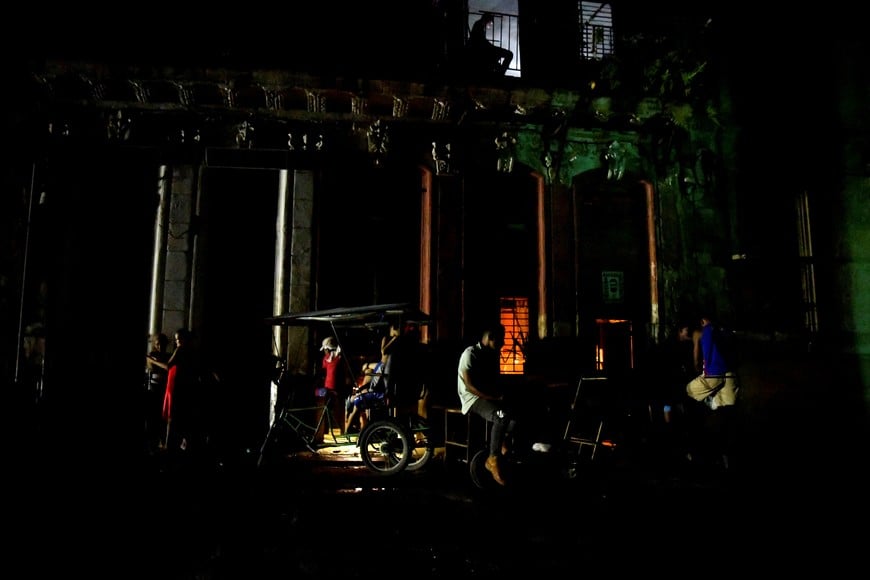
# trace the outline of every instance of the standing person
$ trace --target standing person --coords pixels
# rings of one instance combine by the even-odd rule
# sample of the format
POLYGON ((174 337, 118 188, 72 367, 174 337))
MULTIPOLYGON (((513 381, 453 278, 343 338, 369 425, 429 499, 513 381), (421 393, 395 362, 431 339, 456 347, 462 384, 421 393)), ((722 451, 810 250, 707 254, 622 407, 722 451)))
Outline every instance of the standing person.
POLYGON ((168 362, 170 355, 168 348, 169 340, 166 334, 158 332, 151 335, 150 340, 151 347, 146 359, 146 379, 144 408, 146 451, 150 453, 158 449, 164 448, 165 434, 164 420, 162 416, 162 409, 167 380, 167 370, 152 363, 153 360, 162 363, 168 362))
POLYGON ((683 325, 680 331, 680 340, 691 340, 693 344, 693 362, 698 375, 686 385, 686 393, 694 400, 705 403, 711 410, 733 405, 737 402, 738 385, 728 350, 724 343, 724 330, 716 326, 710 317, 704 316, 700 318, 700 325, 693 328, 688 324, 683 325))
MULTIPOLYGON (((316 407, 327 406, 332 419, 333 425, 339 425, 343 430, 344 422, 338 415, 343 409, 343 405, 338 404, 338 400, 343 400, 342 393, 344 389, 346 378, 344 358, 341 353, 341 349, 334 337, 330 336, 323 340, 320 350, 324 353, 321 363, 321 368, 323 372, 323 383, 315 389, 316 407)), ((315 443, 322 443, 326 428, 326 420, 320 426, 315 437, 315 443)))
POLYGON ((492 13, 484 13, 472 26, 467 46, 469 51, 469 62, 476 74, 488 78, 493 77, 498 78, 504 76, 514 56, 512 51, 493 44, 490 39, 493 35, 494 23, 494 17, 492 13))
POLYGON ((697 325, 687 323, 680 326, 679 340, 692 342, 692 362, 698 375, 686 385, 686 393, 693 400, 704 404, 706 410, 714 412, 703 420, 703 431, 707 436, 708 450, 720 456, 727 469, 733 436, 734 407, 737 402, 739 387, 733 361, 734 352, 730 346, 727 331, 715 325, 712 318, 708 316, 702 316, 697 325))
POLYGON ((171 452, 188 451, 197 441, 200 428, 202 387, 202 367, 200 358, 194 343, 191 331, 181 327, 174 335, 175 349, 166 363, 150 358, 150 364, 167 370, 167 379, 163 403, 163 416, 166 421, 166 436, 165 447, 171 452))
POLYGON ((414 413, 419 413, 419 402, 426 396, 426 389, 423 370, 427 367, 420 338, 419 327, 415 324, 406 324, 394 323, 391 327, 390 334, 382 345, 382 360, 391 406, 396 406, 406 411, 412 409, 414 413))
POLYGON ((466 348, 460 357, 458 367, 458 392, 461 403, 461 410, 464 415, 473 412, 491 423, 489 435, 489 456, 484 465, 498 484, 505 486, 506 482, 501 472, 501 458, 507 451, 507 436, 513 431, 516 422, 510 409, 504 401, 500 383, 499 354, 504 343, 505 329, 503 325, 497 324, 483 331, 480 341, 466 348))
POLYGON ((392 323, 389 328, 389 333, 381 339, 380 351, 381 353, 381 362, 385 364, 394 347, 399 339, 401 333, 401 329, 399 323, 392 323))

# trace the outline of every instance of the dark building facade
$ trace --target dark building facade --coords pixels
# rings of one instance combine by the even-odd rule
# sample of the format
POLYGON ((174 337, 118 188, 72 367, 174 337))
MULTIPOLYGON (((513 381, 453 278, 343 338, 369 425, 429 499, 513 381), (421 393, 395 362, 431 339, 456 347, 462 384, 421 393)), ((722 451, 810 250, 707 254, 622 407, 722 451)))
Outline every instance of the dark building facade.
POLYGON ((645 3, 517 2, 517 12, 499 16, 518 25, 522 67, 518 75, 483 81, 463 66, 468 5, 449 0, 346 8, 300 8, 286 19, 219 17, 208 27, 189 15, 141 15, 143 28, 99 27, 82 18, 45 20, 41 41, 10 62, 5 125, 15 144, 4 173, 4 376, 28 426, 44 421, 88 439, 111 431, 120 442, 137 440, 137 399, 148 332, 192 326, 225 378, 232 438, 252 446, 265 428, 270 408, 269 355, 285 356, 300 375, 312 374, 314 333, 275 330, 262 322, 273 313, 407 300, 433 316, 425 338, 443 357, 437 402, 452 404, 456 355, 490 318, 508 319, 521 362, 557 380, 592 373, 644 377, 646 354, 674 336, 676 322, 687 313, 712 312, 744 336, 745 392, 759 425, 781 409, 799 424, 834 384, 843 389, 843 412, 860 424, 866 413, 870 320, 861 281, 866 275, 868 159, 866 46, 845 11, 839 14, 843 35, 820 29, 808 18, 789 15, 790 29, 719 6, 680 8, 645 3), (610 20, 593 22, 589 8, 608 10, 610 20), (82 419, 93 410, 104 420, 82 419))

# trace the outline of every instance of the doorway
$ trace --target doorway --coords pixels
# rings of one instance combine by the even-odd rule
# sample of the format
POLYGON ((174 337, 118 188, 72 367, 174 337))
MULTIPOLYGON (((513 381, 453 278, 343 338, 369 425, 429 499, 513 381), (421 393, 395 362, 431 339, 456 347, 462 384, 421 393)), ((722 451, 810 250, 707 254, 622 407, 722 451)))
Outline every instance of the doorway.
POLYGON ((647 214, 647 191, 642 183, 611 183, 597 170, 575 180, 576 204, 577 273, 579 334, 585 355, 594 358, 596 370, 618 374, 634 368, 635 349, 645 344, 651 301, 650 256, 647 214))

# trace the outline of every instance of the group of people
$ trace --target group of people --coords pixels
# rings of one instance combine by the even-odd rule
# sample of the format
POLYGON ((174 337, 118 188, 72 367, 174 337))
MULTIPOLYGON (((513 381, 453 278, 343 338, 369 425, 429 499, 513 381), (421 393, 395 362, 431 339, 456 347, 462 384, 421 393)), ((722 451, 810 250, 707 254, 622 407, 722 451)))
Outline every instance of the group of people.
POLYGON ((347 403, 345 426, 345 432, 349 432, 355 425, 361 432, 368 423, 372 409, 382 407, 387 390, 387 374, 388 366, 391 361, 391 355, 395 349, 401 335, 399 324, 392 324, 387 335, 381 339, 380 348, 380 359, 375 362, 370 362, 363 365, 361 375, 347 403))
POLYGON ((202 446, 206 437, 204 420, 207 380, 211 375, 207 372, 194 341, 194 337, 190 329, 180 328, 174 334, 174 349, 169 350, 169 338, 163 333, 156 333, 151 336, 151 346, 145 360, 147 372, 145 421, 146 444, 149 451, 164 450, 171 452, 185 451, 202 446))
MULTIPOLYGON (((426 363, 423 359, 423 346, 420 341, 419 329, 416 325, 393 322, 389 328, 389 332, 381 338, 378 360, 363 364, 358 378, 353 382, 351 369, 344 357, 335 336, 328 336, 321 342, 321 377, 315 388, 316 407, 329 407, 331 423, 340 427, 345 434, 354 429, 363 430, 368 423, 372 413, 388 404, 393 407, 414 405, 413 411, 425 418, 427 414, 428 395, 425 372, 426 363), (345 405, 337 404, 344 399, 345 405)), ((325 420, 321 425, 314 442, 322 442, 327 426, 325 420)))
MULTIPOLYGON (((350 383, 350 368, 335 337, 327 336, 320 346, 322 378, 316 386, 315 395, 319 407, 329 406, 333 422, 346 433, 356 426, 361 430, 365 428, 372 410, 384 406, 386 397, 392 397, 390 404, 416 404, 414 411, 426 418, 428 395, 418 331, 414 326, 394 323, 380 342, 380 359, 365 364, 343 407, 339 404, 350 383)), ((151 349, 146 358, 147 371, 146 430, 149 447, 183 451, 201 442, 201 403, 204 369, 190 331, 183 328, 174 333, 175 349, 168 351, 169 339, 160 332, 151 336, 151 349)), ((499 323, 485 328, 477 341, 463 350, 459 358, 457 370, 457 392, 463 414, 474 413, 489 424, 487 469, 497 484, 507 485, 503 459, 509 453, 519 418, 518 406, 506 396, 500 370, 500 352, 505 340, 505 327, 499 323)), ((709 415, 730 416, 738 399, 739 387, 732 357, 724 331, 708 316, 701 316, 695 324, 689 322, 679 325, 678 340, 692 343, 691 362, 695 375, 685 386, 684 393, 687 400, 695 402, 709 415)), ((713 444, 717 452, 727 456, 731 433, 726 421, 720 421, 721 430, 713 444)), ((319 435, 321 442, 326 426, 324 422, 319 435)))
MULTIPOLYGON (((702 316, 696 322, 689 322, 679 325, 678 340, 692 343, 692 368, 695 376, 684 386, 682 397, 698 406, 689 413, 704 418, 695 424, 688 436, 696 438, 689 445, 696 454, 717 455, 727 465, 735 433, 733 412, 738 399, 739 387, 733 358, 726 331, 714 323, 710 316, 702 316), (713 432, 704 422, 709 418, 717 419, 713 432)), ((488 456, 484 466, 498 485, 506 485, 508 481, 504 466, 505 457, 511 450, 512 436, 518 426, 520 406, 505 397, 499 365, 499 354, 505 339, 504 325, 496 324, 485 329, 479 340, 463 351, 458 362, 457 390, 463 414, 473 413, 485 419, 489 425, 488 442, 488 456)), ((523 400, 523 406, 527 406, 529 401, 523 400)), ((692 459, 690 450, 688 459, 692 459)))
MULTIPOLYGON (((351 368, 336 337, 328 335, 321 343, 322 356, 314 392, 315 404, 318 408, 328 408, 330 420, 321 422, 314 443, 322 442, 328 428, 337 427, 345 432, 356 426, 361 431, 366 425, 373 409, 383 406, 388 395, 392 406, 403 404, 407 395, 415 406, 415 411, 425 417, 427 404, 424 362, 420 357, 423 350, 416 324, 401 325, 397 322, 391 325, 388 334, 381 339, 379 360, 363 365, 362 377, 354 385, 351 368), (347 407, 339 403, 344 400, 347 394, 347 407)), ((182 328, 174 333, 174 348, 170 348, 170 340, 164 333, 156 332, 149 337, 150 345, 146 360, 144 413, 146 450, 150 453, 165 451, 175 455, 179 452, 203 449, 208 439, 208 390, 211 377, 218 380, 205 366, 190 330, 182 328)))

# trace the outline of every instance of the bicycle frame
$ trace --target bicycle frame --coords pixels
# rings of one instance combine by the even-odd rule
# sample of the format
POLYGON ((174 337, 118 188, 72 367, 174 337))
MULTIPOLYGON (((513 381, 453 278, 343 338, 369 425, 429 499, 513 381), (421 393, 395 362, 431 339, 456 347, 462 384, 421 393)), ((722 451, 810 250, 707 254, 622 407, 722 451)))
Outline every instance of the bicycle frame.
MULTIPOLYGON (((300 438, 307 448, 313 452, 317 452, 316 441, 316 435, 325 424, 325 429, 330 435, 334 443, 339 444, 339 440, 334 431, 336 426, 333 421, 332 412, 332 406, 336 402, 330 398, 326 404, 301 407, 284 407, 279 413, 276 421, 280 421, 294 432, 300 438), (304 417, 312 412, 316 412, 317 420, 314 425, 309 424, 304 417)), ((355 442, 348 433, 340 436, 346 438, 345 443, 351 444, 355 442)))

